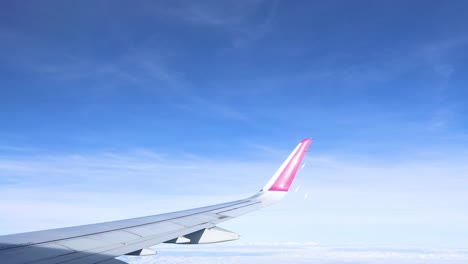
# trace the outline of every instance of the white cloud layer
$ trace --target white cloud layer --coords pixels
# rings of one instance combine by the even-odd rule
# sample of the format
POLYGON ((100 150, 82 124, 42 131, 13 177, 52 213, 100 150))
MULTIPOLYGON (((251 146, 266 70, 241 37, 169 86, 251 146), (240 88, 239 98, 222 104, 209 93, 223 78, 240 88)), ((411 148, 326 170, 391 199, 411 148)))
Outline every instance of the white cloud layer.
POLYGON ((253 244, 210 245, 206 246, 174 246, 164 245, 154 248, 161 251, 156 256, 146 257, 121 257, 120 259, 132 264, 169 263, 173 264, 182 263, 215 263, 219 264, 242 263, 246 264, 255 263, 307 263, 326 264, 345 263, 408 264, 459 264, 468 262, 468 250, 436 250, 420 248, 409 249, 360 246, 328 246, 309 243, 253 244))

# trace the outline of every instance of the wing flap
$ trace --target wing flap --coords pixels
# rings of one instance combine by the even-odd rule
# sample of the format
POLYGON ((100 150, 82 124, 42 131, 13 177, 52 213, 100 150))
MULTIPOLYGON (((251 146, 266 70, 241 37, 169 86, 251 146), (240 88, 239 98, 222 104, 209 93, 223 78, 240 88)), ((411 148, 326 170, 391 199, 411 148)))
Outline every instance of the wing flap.
POLYGON ((217 243, 236 240, 240 237, 237 233, 232 232, 228 230, 217 227, 211 228, 206 228, 186 235, 163 243, 182 244, 206 244, 217 243))

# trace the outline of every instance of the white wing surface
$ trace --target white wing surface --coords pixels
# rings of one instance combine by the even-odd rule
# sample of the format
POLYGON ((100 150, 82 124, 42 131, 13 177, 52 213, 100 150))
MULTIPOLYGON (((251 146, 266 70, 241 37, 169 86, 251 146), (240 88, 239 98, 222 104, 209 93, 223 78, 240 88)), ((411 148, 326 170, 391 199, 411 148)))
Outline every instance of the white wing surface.
POLYGON ((143 256, 156 253, 148 247, 161 243, 192 244, 215 243, 239 239, 238 235, 227 230, 217 227, 218 224, 277 202, 285 196, 288 191, 311 141, 310 137, 301 141, 270 180, 261 191, 252 197, 232 202, 177 212, 124 220, 96 224, 64 228, 17 234, 0 236, 0 264, 80 264, 113 264, 124 263, 114 258, 123 255, 134 255, 143 256))

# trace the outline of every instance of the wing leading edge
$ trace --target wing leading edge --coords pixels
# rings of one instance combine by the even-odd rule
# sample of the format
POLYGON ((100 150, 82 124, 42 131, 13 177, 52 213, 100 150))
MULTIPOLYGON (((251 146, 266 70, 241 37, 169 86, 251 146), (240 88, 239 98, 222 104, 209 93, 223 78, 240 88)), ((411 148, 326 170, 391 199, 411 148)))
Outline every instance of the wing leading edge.
POLYGON ((0 236, 0 263, 11 264, 94 264, 98 263, 107 264, 116 263, 115 257, 123 255, 145 255, 152 251, 145 248, 161 243, 195 244, 223 242, 238 239, 238 235, 227 230, 217 227, 218 224, 228 220, 270 205, 284 198, 288 191, 312 140, 308 138, 301 141, 259 193, 251 197, 237 201, 199 208, 171 213, 110 222, 66 228, 0 236))

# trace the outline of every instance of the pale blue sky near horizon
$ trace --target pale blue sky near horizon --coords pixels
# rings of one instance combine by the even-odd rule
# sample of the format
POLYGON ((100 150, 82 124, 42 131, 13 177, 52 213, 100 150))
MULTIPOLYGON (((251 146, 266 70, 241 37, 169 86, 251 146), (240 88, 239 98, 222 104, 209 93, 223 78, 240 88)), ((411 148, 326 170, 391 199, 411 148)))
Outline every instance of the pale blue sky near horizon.
POLYGON ((468 244, 468 158, 468 29, 468 2, 388 1, 249 1, 32 1, 28 2, 4 1, 0 4, 0 193, 0 234, 118 219, 222 202, 252 194, 261 187, 299 141, 307 136, 313 138, 304 168, 300 173, 291 193, 283 203, 223 225, 241 233, 245 242, 344 244, 444 248, 466 248, 468 244), (269 230, 285 223, 291 225, 272 234, 269 230))

